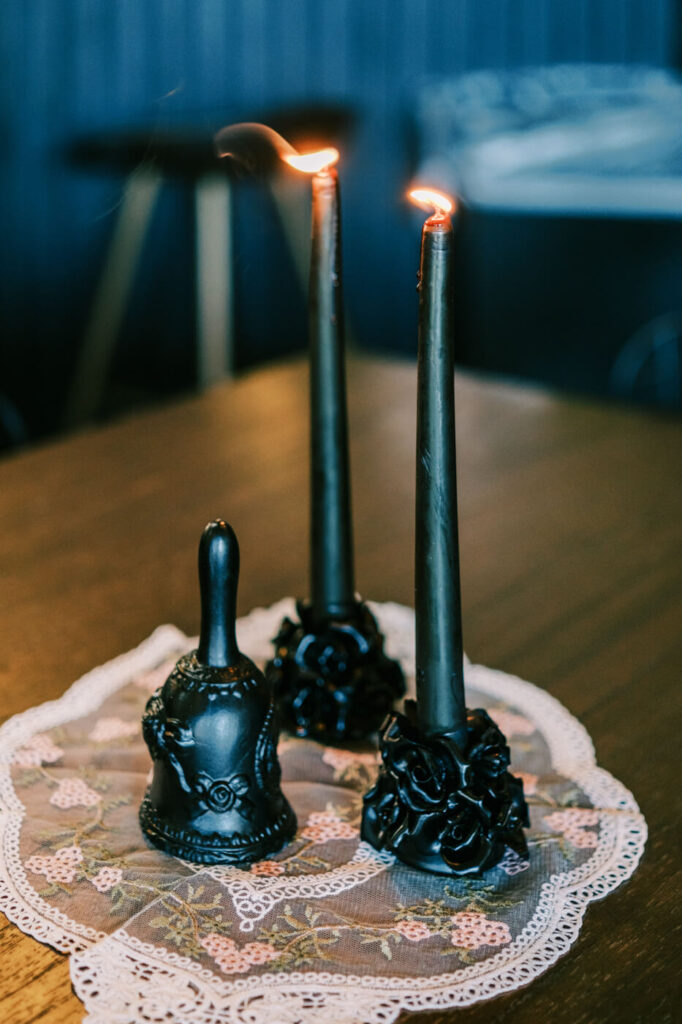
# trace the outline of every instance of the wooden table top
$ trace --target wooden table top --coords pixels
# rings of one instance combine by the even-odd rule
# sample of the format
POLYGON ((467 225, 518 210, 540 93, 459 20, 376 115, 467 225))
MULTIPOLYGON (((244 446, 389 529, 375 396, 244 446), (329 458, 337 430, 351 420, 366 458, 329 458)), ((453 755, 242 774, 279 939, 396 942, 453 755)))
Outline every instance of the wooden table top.
MULTIPOLYGON (((679 848, 674 842, 678 787, 675 764, 679 741, 679 685, 682 644, 682 423, 679 418, 560 398, 541 391, 463 376, 457 379, 458 474, 465 646, 472 659, 530 679, 555 695, 584 723, 594 740, 599 762, 632 789, 649 823, 650 841, 636 876, 604 901, 590 906, 580 939, 565 958, 526 989, 473 1008, 414 1020, 532 1024, 677 1021, 673 939, 679 848)), ((206 521, 220 515, 232 522, 241 545, 240 612, 290 594, 307 594, 307 373, 299 361, 259 371, 205 394, 6 459, 0 466, 0 622, 0 708, 3 718, 62 693, 80 674, 137 644, 161 622, 173 622, 191 635, 199 629, 195 547, 206 521)), ((354 358, 349 367, 357 586, 364 597, 412 603, 416 371, 413 364, 354 358)), ((70 989, 67 960, 0 919, 0 1019, 7 1024, 80 1021, 83 1008, 70 989)))

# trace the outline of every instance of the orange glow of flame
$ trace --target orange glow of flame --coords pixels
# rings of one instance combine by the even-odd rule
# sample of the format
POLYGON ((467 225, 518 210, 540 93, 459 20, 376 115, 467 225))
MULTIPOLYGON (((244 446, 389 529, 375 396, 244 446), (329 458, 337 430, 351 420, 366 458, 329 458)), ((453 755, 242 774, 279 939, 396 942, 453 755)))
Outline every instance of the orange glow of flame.
POLYGON ((444 194, 434 190, 425 188, 417 188, 412 190, 408 193, 408 197, 417 205, 423 209, 429 210, 433 208, 433 215, 437 217, 444 217, 454 210, 455 204, 454 200, 444 194))
POLYGON ((282 154, 282 158, 287 164, 296 169, 305 173, 314 174, 325 170, 333 166, 339 159, 339 151, 331 146, 318 151, 306 154, 290 153, 282 154))

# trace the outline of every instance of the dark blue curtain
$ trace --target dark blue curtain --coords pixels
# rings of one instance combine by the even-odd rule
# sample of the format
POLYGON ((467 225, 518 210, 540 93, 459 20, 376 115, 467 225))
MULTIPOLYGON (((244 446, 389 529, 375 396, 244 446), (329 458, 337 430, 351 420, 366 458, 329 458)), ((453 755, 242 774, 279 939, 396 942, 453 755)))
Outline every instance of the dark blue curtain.
MULTIPOLYGON (((44 429, 57 416, 121 192, 121 178, 78 174, 65 160, 64 149, 71 138, 92 131, 140 124, 156 128, 189 123, 208 129, 235 118, 260 116, 268 108, 303 102, 342 101, 358 112, 356 139, 343 164, 346 288, 356 332, 364 344, 412 352, 418 223, 401 201, 410 170, 410 113, 415 92, 426 79, 477 67, 498 67, 572 60, 672 62, 677 49, 675 0, 385 0, 4 0, 0 17, 2 91, 0 185, 2 232, 0 391, 13 396, 36 430, 44 429)), ((126 324, 122 348, 169 385, 191 375, 192 296, 191 205, 180 186, 167 190, 145 252, 145 271, 126 324)), ((237 254, 245 284, 239 320, 250 322, 245 300, 254 305, 260 263, 253 246, 268 247, 268 228, 253 237, 238 208, 240 231, 237 254)), ((281 323, 282 304, 273 300, 271 323, 261 302, 257 328, 288 345, 293 341, 281 323)), ((243 362, 271 350, 246 332, 239 358, 243 362)), ((264 198, 244 192, 244 207, 267 219, 273 215, 264 198)), ((299 308, 290 322, 301 323, 299 308)))

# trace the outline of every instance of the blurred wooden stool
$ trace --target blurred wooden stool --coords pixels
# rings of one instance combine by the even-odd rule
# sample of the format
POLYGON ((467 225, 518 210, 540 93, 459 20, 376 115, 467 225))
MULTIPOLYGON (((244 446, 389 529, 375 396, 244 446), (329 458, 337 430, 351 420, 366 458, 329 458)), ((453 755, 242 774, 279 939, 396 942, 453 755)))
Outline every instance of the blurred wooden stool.
POLYGON ((130 296, 141 253, 161 187, 167 178, 183 178, 194 190, 196 244, 195 267, 197 359, 197 380, 201 389, 232 373, 234 339, 233 330, 231 187, 232 165, 216 157, 211 136, 178 131, 150 134, 145 132, 111 133, 86 139, 72 146, 71 155, 82 166, 126 173, 128 178, 103 269, 94 296, 65 411, 64 424, 70 428, 92 420, 99 408, 115 346, 130 296))
MULTIPOLYGON (((131 294, 143 246, 164 180, 181 179, 193 189, 195 221, 196 363, 198 388, 203 389, 234 373, 234 339, 232 186, 241 171, 229 160, 217 158, 212 131, 179 130, 108 132, 78 140, 70 149, 71 159, 85 169, 127 174, 127 180, 104 266, 96 289, 65 407, 64 426, 71 428, 91 421, 99 410, 116 343, 131 294)), ((302 287, 307 290, 310 204, 306 185, 279 175, 279 160, 275 166, 263 169, 263 177, 267 180, 302 287)), ((348 134, 354 118, 345 107, 301 106, 268 115, 263 119, 295 144, 317 149, 348 134)))

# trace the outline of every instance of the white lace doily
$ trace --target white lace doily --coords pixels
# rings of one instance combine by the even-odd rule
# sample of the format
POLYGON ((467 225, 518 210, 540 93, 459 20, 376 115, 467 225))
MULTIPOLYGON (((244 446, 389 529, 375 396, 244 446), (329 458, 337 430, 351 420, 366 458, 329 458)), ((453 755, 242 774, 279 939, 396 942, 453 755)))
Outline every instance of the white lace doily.
MULTIPOLYGON (((481 881, 451 880, 414 871, 359 840, 360 799, 376 773, 377 753, 368 745, 344 751, 286 737, 279 744, 284 786, 299 819, 297 838, 276 856, 245 871, 227 866, 204 867, 175 860, 145 845, 136 818, 150 764, 138 725, 147 696, 163 681, 174 658, 193 645, 180 631, 165 625, 133 651, 88 674, 60 698, 13 717, 0 730, 0 909, 24 931, 70 955, 72 980, 93 1024, 119 1024, 175 1020, 195 1024, 307 1024, 323 1017, 335 1024, 389 1024, 403 1011, 464 1006, 519 987, 549 968, 576 940, 588 902, 606 895, 634 872, 644 846, 647 826, 630 792, 596 764, 591 740, 581 725, 550 695, 525 681, 479 666, 466 664, 467 704, 487 708, 506 734, 512 751, 512 772, 522 776, 531 813, 530 862, 511 853, 481 881)), ((238 623, 239 646, 255 660, 263 663, 282 616, 294 612, 289 598, 268 609, 257 609, 238 623)), ((399 658, 410 678, 414 671, 414 612, 396 604, 374 605, 391 656, 399 658)))

